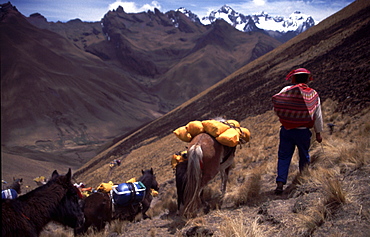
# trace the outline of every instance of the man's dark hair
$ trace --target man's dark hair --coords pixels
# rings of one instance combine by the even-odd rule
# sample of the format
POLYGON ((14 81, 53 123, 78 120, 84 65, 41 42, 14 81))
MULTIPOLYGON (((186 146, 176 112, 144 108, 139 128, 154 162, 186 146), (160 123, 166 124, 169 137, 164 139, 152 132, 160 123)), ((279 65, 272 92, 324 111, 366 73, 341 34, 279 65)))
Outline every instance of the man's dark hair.
POLYGON ((298 83, 308 83, 309 79, 309 74, 303 73, 299 74, 295 74, 294 76, 295 78, 295 82, 298 83))

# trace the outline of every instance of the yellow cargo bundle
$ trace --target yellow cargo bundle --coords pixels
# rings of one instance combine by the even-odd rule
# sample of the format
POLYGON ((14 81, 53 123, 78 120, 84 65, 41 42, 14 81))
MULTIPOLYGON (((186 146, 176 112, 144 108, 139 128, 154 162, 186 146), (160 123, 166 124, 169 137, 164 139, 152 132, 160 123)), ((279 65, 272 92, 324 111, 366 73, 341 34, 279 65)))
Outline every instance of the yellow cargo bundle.
POLYGON ((204 128, 205 132, 206 132, 214 137, 216 137, 223 133, 224 132, 231 127, 219 121, 215 120, 205 120, 201 122, 204 128))
POLYGON ((126 183, 132 183, 136 182, 136 178, 134 178, 136 177, 132 178, 126 181, 126 183))
POLYGON ((97 188, 98 191, 100 191, 108 193, 111 191, 112 187, 115 184, 111 181, 107 182, 109 183, 101 183, 97 188))
POLYGON ((178 163, 181 162, 186 161, 187 159, 187 151, 185 151, 187 150, 183 151, 179 153, 173 154, 171 161, 171 165, 173 169, 175 169, 178 163))
POLYGON ((151 195, 154 197, 158 196, 158 191, 157 191, 153 189, 151 189, 151 195))
POLYGON ((239 122, 235 120, 227 120, 226 123, 233 127, 239 128, 240 126, 239 122))
POLYGON ((193 138, 194 137, 199 134, 204 132, 205 131, 201 121, 192 121, 190 122, 185 126, 187 130, 190 134, 193 138))
POLYGON ((247 128, 241 127, 240 130, 240 138, 244 140, 245 142, 249 142, 250 138, 250 132, 247 128))
POLYGON ((217 141, 226 146, 233 147, 237 146, 239 144, 239 140, 240 136, 238 131, 236 130, 238 129, 230 128, 228 129, 217 137, 216 138, 217 141))
MULTIPOLYGON (((240 143, 244 143, 249 142, 250 138, 250 132, 247 128, 241 127, 239 122, 235 120, 226 120, 226 122, 222 122, 217 120, 213 120, 195 121, 191 121, 185 126, 180 127, 173 132, 180 140, 187 142, 191 142, 192 138, 201 133, 205 132, 216 138, 217 141, 226 146, 233 147, 240 143)), ((173 169, 179 161, 176 159, 180 159, 180 156, 173 155, 172 162, 173 169)))
POLYGON ((186 142, 190 142, 192 138, 191 134, 188 132, 185 126, 181 126, 183 127, 180 127, 173 131, 174 134, 181 140, 186 142))

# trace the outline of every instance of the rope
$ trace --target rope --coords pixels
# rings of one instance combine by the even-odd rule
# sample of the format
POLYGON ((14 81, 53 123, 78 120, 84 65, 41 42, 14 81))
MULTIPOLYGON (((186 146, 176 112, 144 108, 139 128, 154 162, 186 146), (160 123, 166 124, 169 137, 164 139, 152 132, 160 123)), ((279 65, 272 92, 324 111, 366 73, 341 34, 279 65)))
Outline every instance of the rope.
POLYGON ((324 144, 320 143, 321 145, 322 151, 325 156, 323 145, 324 144))

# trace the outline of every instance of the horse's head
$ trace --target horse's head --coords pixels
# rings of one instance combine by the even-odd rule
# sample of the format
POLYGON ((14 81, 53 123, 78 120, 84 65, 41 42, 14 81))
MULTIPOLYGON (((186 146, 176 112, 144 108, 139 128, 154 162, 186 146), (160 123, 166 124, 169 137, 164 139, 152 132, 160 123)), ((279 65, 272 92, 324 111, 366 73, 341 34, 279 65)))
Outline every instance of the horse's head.
POLYGON ((20 184, 18 185, 22 185, 23 181, 23 178, 19 178, 17 179, 13 177, 13 180, 14 182, 20 184))
POLYGON ((71 168, 66 175, 60 175, 55 171, 53 172, 51 180, 48 182, 55 182, 63 186, 65 193, 62 199, 52 214, 52 218, 53 220, 69 227, 74 228, 82 226, 84 222, 84 214, 79 204, 79 198, 78 193, 75 187, 71 181, 71 168))
POLYGON ((21 187, 23 183, 23 178, 19 178, 17 179, 13 177, 13 184, 9 186, 8 187, 8 188, 13 189, 19 194, 21 194, 21 187))
POLYGON ((148 170, 142 170, 142 180, 146 180, 150 180, 150 182, 147 182, 143 181, 144 185, 148 185, 149 184, 150 187, 146 187, 153 189, 157 191, 159 190, 159 185, 156 179, 156 177, 154 173, 153 168, 152 168, 148 170), (147 184, 145 184, 146 182, 147 184))

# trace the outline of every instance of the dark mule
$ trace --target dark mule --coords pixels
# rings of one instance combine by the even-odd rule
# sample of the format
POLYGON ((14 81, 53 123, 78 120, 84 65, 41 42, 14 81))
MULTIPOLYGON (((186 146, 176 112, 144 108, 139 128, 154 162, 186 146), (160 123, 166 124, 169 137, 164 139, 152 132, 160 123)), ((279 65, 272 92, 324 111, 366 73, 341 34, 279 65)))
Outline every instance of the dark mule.
POLYGON ((7 186, 5 190, 2 190, 2 199, 13 199, 17 198, 20 193, 21 195, 21 185, 23 184, 23 180, 22 178, 18 179, 14 179, 13 177, 13 182, 11 185, 7 186))
POLYGON ((13 189, 19 194, 21 194, 21 187, 23 183, 23 178, 19 178, 17 179, 13 178, 13 182, 10 186, 6 187, 9 189, 13 189))
POLYGON ((179 162, 176 166, 175 173, 175 177, 177 193, 177 200, 178 205, 177 207, 179 211, 181 207, 182 206, 184 205, 183 197, 186 183, 186 175, 188 162, 187 161, 179 162))
POLYGON ((192 216, 198 209, 201 202, 200 196, 203 189, 220 171, 221 177, 221 191, 223 196, 226 191, 226 185, 229 172, 233 163, 236 147, 229 147, 221 144, 212 136, 206 133, 201 133, 193 138, 189 145, 187 153, 188 160, 186 161, 187 165, 183 164, 176 168, 176 182, 178 197, 179 214, 187 217, 192 216))
POLYGON ((98 231, 104 230, 106 223, 110 222, 112 218, 112 207, 111 200, 109 194, 102 192, 93 193, 84 199, 82 201, 82 207, 84 214, 85 218, 85 222, 83 226, 75 229, 74 233, 77 235, 81 234, 85 234, 90 226, 93 226, 98 231))
POLYGON ((159 186, 156 180, 156 176, 155 176, 152 168, 149 170, 142 171, 142 176, 137 180, 142 182, 146 188, 145 195, 143 199, 140 203, 136 204, 131 204, 123 206, 115 204, 114 205, 114 219, 126 220, 130 221, 134 221, 136 216, 140 213, 142 213, 143 220, 144 219, 146 219, 150 217, 146 215, 147 210, 150 208, 151 202, 153 198, 151 194, 151 189, 153 189, 157 191, 159 190, 159 186))
POLYGON ((84 218, 83 213, 78 203, 78 199, 77 192, 71 181, 71 170, 70 168, 66 175, 59 175, 57 171, 53 171, 51 180, 46 184, 35 189, 13 200, 2 200, 2 236, 30 236, 35 237, 39 235, 45 225, 47 225, 52 220, 73 228, 77 227, 83 224, 84 218))

